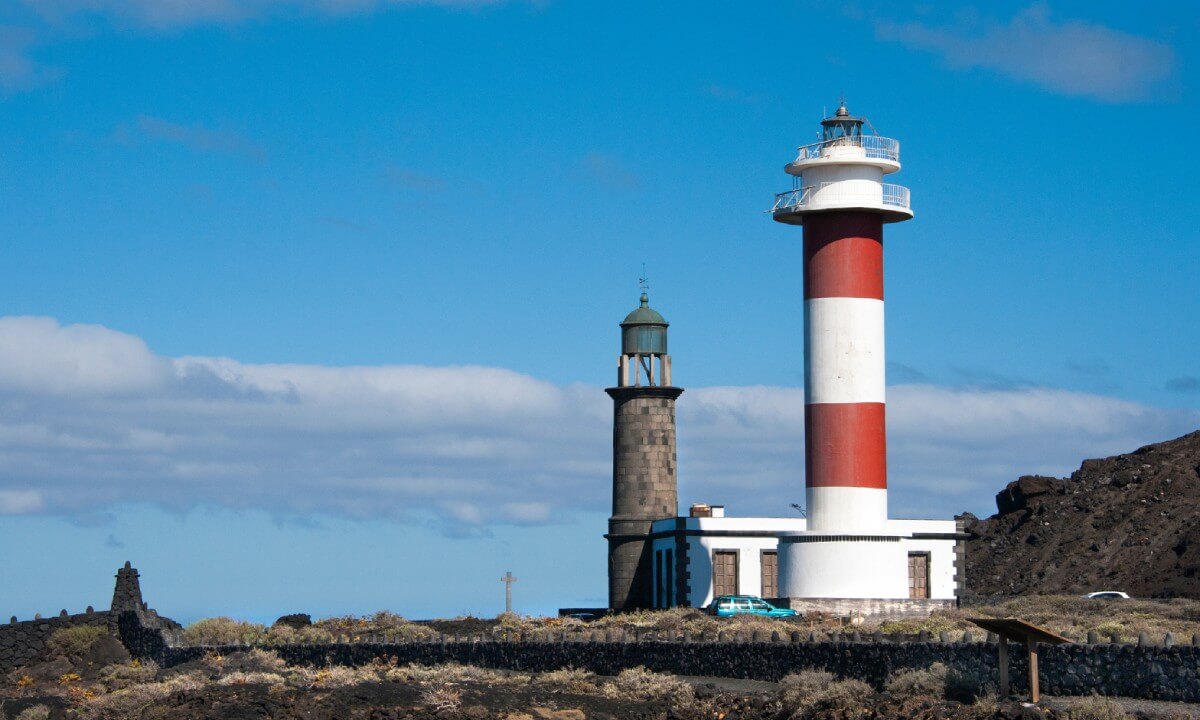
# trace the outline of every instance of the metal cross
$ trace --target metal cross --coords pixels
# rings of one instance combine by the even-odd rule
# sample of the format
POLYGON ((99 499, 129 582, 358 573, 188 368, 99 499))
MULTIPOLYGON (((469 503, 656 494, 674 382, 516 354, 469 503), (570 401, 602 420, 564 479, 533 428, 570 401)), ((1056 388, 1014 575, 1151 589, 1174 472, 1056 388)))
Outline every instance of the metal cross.
POLYGON ((505 604, 506 609, 505 610, 506 614, 512 613, 512 583, 516 582, 517 578, 512 575, 511 571, 506 571, 506 575, 499 580, 505 583, 506 587, 505 604))

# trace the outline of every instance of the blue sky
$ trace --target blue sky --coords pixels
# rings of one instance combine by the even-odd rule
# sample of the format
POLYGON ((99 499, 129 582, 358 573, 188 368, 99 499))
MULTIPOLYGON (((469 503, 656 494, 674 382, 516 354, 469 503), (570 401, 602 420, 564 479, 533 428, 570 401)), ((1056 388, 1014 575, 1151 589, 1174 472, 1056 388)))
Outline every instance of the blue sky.
POLYGON ((142 569, 150 602, 182 620, 221 613, 268 620, 283 612, 344 613, 389 608, 411 616, 500 610, 503 571, 518 574, 517 607, 530 613, 603 602, 610 401, 619 319, 634 306, 643 261, 654 305, 668 317, 680 402, 680 502, 725 502, 735 514, 783 514, 802 493, 802 368, 800 232, 762 214, 791 181, 781 170, 840 96, 904 149, 898 182, 912 188, 916 219, 886 228, 891 512, 908 517, 991 512, 994 492, 1023 472, 1070 473, 1081 460, 1176 436, 1200 426, 1199 252, 1194 217, 1197 8, 1189 4, 995 3, 726 4, 389 2, 378 0, 0 0, 0 518, 3 574, 27 581, 0 587, 0 613, 25 616, 106 603, 111 571, 128 558, 142 569))

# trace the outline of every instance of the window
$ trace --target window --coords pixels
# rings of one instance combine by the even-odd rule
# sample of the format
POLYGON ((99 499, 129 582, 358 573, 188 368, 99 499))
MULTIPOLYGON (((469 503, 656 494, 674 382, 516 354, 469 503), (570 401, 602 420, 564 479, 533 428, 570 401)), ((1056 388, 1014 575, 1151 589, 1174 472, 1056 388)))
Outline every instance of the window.
POLYGON ((735 595, 739 592, 738 585, 738 559, 736 551, 716 551, 713 555, 713 589, 714 595, 735 595))
POLYGON ((752 609, 765 611, 770 610, 770 606, 764 601, 756 600, 751 602, 752 609))
POLYGON ((665 560, 663 564, 663 575, 662 580, 665 591, 665 598, 664 607, 672 607, 675 605, 674 598, 674 591, 675 589, 673 579, 674 571, 673 564, 673 548, 669 548, 665 550, 665 560))
POLYGON ((908 553, 909 598, 926 599, 930 597, 929 580, 929 552, 908 553))
POLYGON ((662 607, 663 593, 662 575, 663 553, 661 550, 654 552, 654 588, 653 607, 662 607))
POLYGON ((762 551, 761 556, 761 596, 765 598, 774 598, 779 597, 778 588, 778 564, 777 551, 762 551))

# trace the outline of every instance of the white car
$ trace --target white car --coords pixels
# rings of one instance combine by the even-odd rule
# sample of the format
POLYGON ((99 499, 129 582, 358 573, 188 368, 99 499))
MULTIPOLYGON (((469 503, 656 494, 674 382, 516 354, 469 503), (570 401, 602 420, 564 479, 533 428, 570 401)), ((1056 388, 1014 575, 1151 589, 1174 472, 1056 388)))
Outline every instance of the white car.
POLYGON ((1117 600, 1126 600, 1131 599, 1129 595, 1124 592, 1118 591, 1096 591, 1098 592, 1087 593, 1084 597, 1088 599, 1117 600))

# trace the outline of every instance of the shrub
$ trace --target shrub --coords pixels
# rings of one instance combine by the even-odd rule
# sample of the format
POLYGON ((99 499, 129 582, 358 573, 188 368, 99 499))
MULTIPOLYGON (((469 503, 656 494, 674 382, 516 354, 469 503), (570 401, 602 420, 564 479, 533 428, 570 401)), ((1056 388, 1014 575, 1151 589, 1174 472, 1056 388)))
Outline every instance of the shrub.
POLYGON ((422 694, 422 701, 436 711, 455 710, 461 705, 461 692, 448 685, 444 685, 436 688, 427 688, 422 694))
POLYGON ((602 693, 609 697, 617 697, 645 701, 657 701, 664 700, 674 705, 688 705, 694 702, 695 698, 692 686, 670 675, 656 673, 640 667, 624 670, 602 688, 602 693))
POLYGON ((1127 720, 1130 716, 1121 705, 1114 701, 1105 697, 1094 695, 1073 703, 1065 713, 1065 717, 1069 720, 1127 720))
POLYGON ((247 645, 256 643, 266 633, 263 625, 236 620, 226 617, 219 617, 199 620, 186 628, 183 633, 184 640, 187 644, 204 646, 235 645, 247 645))
POLYGON ((87 653, 94 643, 109 634, 106 628, 99 626, 76 626, 57 630, 46 640, 47 648, 51 654, 58 656, 79 657, 87 653))
POLYGON ((439 686, 450 683, 470 682, 507 685, 523 684, 529 681, 529 676, 513 673, 503 673, 493 670, 454 663, 429 666, 414 664, 396 667, 390 666, 384 668, 384 678, 390 681, 410 684, 433 685, 439 686))
POLYGON ((72 672, 60 674, 57 681, 59 685, 68 685, 74 682, 76 682, 82 679, 78 673, 72 672))
POLYGON ((896 695, 912 697, 920 696, 942 698, 946 696, 947 678, 947 667, 941 663, 935 663, 927 668, 921 669, 905 669, 892 674, 885 683, 886 690, 896 695))
POLYGON ((15 720, 47 720, 50 716, 50 709, 48 706, 39 704, 27 708, 21 712, 16 716, 15 720))
POLYGON ((236 671, 218 680, 217 684, 221 686, 251 684, 260 684, 275 685, 282 684, 286 681, 283 676, 275 673, 263 672, 250 672, 236 671))
POLYGON ((534 676, 532 681, 535 685, 547 688, 557 692, 584 693, 596 690, 595 679, 595 674, 589 671, 575 668, 565 668, 539 674, 534 676))
POLYGON ((133 685, 152 682, 157 675, 159 669, 157 665, 151 661, 144 662, 134 661, 128 664, 110 665, 101 669, 99 676, 99 682, 109 692, 129 687, 133 685))
POLYGON ((854 679, 835 681, 829 672, 809 670, 786 676, 781 682, 781 703, 784 711, 791 719, 802 720, 813 716, 820 711, 829 710, 842 717, 851 718, 863 716, 867 710, 867 703, 874 694, 871 688, 864 682, 854 679))
POLYGON ((273 651, 255 648, 245 652, 236 653, 226 656, 221 664, 221 668, 226 671, 280 673, 287 669, 288 665, 277 653, 273 651))
POLYGON ((375 679, 374 671, 369 669, 358 669, 339 666, 331 666, 317 671, 313 679, 313 686, 323 689, 331 689, 356 685, 367 680, 375 679), (369 678, 363 673, 370 673, 369 678))
POLYGON ((819 670, 805 670, 798 673, 793 673, 786 676, 780 681, 781 695, 780 700, 786 710, 793 712, 807 703, 827 686, 834 682, 833 674, 819 670))
POLYGON ((145 709, 175 693, 200 689, 205 684, 203 679, 193 674, 179 674, 160 682, 135 685, 94 699, 81 707, 80 717, 90 720, 123 720, 139 717, 145 709))

